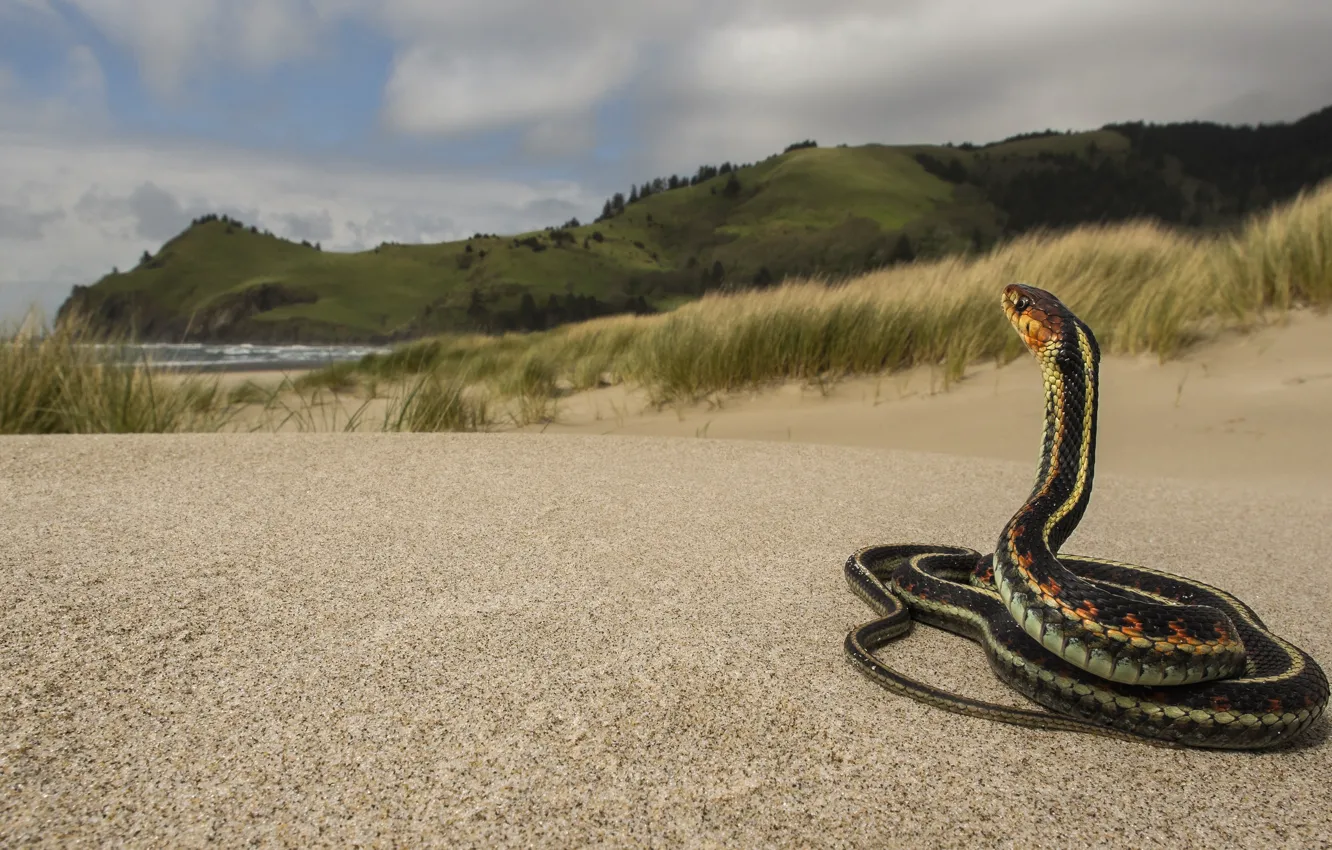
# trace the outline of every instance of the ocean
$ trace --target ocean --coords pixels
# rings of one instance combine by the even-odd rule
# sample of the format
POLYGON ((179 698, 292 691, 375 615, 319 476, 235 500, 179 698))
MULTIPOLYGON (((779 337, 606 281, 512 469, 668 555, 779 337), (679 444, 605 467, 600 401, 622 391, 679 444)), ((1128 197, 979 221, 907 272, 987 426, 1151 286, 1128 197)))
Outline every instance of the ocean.
POLYGON ((276 345, 254 344, 185 344, 147 343, 115 347, 126 359, 140 362, 146 358, 152 365, 175 369, 205 371, 242 371, 266 369, 279 370, 303 370, 323 367, 335 362, 357 360, 367 354, 388 352, 390 347, 365 345, 276 345))

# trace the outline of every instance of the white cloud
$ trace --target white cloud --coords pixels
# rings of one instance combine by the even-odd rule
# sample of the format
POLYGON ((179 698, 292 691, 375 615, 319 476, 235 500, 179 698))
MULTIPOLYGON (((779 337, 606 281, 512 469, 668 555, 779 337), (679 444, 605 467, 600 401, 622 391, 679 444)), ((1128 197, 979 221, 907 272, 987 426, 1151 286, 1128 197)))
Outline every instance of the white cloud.
POLYGON ((74 0, 67 0, 101 30, 108 39, 130 50, 138 61, 141 77, 152 90, 165 97, 181 94, 188 79, 201 77, 218 67, 265 70, 285 61, 308 55, 321 34, 322 19, 304 0, 74 0))
MULTIPOLYGON (((1205 118, 1244 122, 1292 119, 1332 102, 1332 4, 1301 0, 1179 0, 1165 5, 1154 0, 1013 0, 1000 4, 978 0, 740 0, 718 5, 694 0, 486 0, 62 0, 0 0, 0 26, 22 24, 63 38, 64 62, 39 94, 25 88, 20 66, 0 67, 0 299, 22 281, 29 292, 91 281, 114 264, 127 265, 199 213, 217 211, 333 249, 525 229, 595 212, 605 194, 637 180, 719 162, 757 159, 807 137, 822 143, 984 141, 1032 129, 1094 127, 1110 121, 1205 118), (85 22, 134 57, 147 84, 170 109, 196 82, 226 79, 232 90, 263 79, 248 77, 331 50, 342 25, 371 29, 392 51, 382 94, 383 131, 445 137, 511 129, 522 145, 482 165, 517 156, 525 167, 554 160, 587 170, 555 184, 487 179, 431 164, 394 170, 143 139, 112 141, 103 68, 81 39, 85 22), (598 121, 624 120, 610 146, 597 137, 598 121)), ((320 133, 358 138, 358 128, 320 126, 320 133)))
POLYGON ((430 170, 376 170, 352 163, 286 158, 214 148, 129 145, 0 132, 0 255, 0 319, 21 317, 36 293, 39 304, 50 316, 74 284, 90 284, 115 266, 130 268, 144 250, 154 251, 195 217, 207 212, 223 212, 282 236, 321 242, 328 250, 360 250, 385 241, 436 241, 461 238, 476 232, 516 232, 558 223, 575 211, 584 215, 601 203, 571 182, 502 180, 430 170))
POLYGON ((643 116, 642 137, 658 149, 646 158, 752 158, 796 136, 841 140, 982 140, 1037 127, 1093 126, 1113 120, 1222 116, 1234 120, 1292 118, 1332 98, 1332 52, 1322 48, 1332 34, 1332 4, 1285 0, 1256 5, 1248 0, 1093 0, 1075 5, 1057 0, 1016 0, 1000 4, 978 0, 821 0, 739 0, 729 3, 573 0, 487 0, 70 0, 113 41, 132 50, 148 83, 161 94, 180 93, 190 79, 240 68, 259 71, 326 49, 338 23, 377 29, 393 43, 392 65, 383 95, 383 117, 389 131, 450 137, 503 128, 519 130, 524 150, 542 157, 583 155, 597 143, 588 117, 615 97, 629 99, 643 116))
POLYGON ((30 241, 42 239, 47 226, 64 218, 65 213, 57 209, 36 209, 26 204, 10 203, 0 203, 0 240, 13 240, 30 241))
POLYGON ((822 143, 986 141, 1033 129, 1082 129, 1116 121, 1209 118, 1222 112, 1228 120, 1249 121, 1297 118, 1332 101, 1332 54, 1324 47, 1332 32, 1332 5, 1285 2, 1260 7, 1234 0, 1187 0, 1166 5, 1142 0, 1102 0, 1072 6, 1047 0, 998 4, 957 0, 912 6, 831 2, 817 19, 744 16, 716 23, 674 52, 644 88, 642 133, 651 161, 678 167, 694 162, 761 158, 789 142, 812 136, 822 143), (1272 105, 1271 92, 1283 92, 1279 109, 1272 105))
POLYGON ((50 0, 8 0, 0 5, 0 19, 22 19, 27 22, 35 20, 41 20, 49 23, 59 20, 59 15, 52 6, 50 0))
POLYGON ((76 103, 94 103, 101 107, 104 103, 106 91, 106 79, 99 61, 91 49, 86 45, 80 44, 74 46, 68 51, 66 59, 67 77, 67 88, 65 96, 76 103))
POLYGON ((571 114, 541 120, 530 126, 523 136, 523 150, 536 159, 557 159, 576 156, 592 147, 596 142, 595 121, 590 114, 571 114))
POLYGON ((573 50, 516 51, 490 48, 464 51, 424 44, 410 48, 396 61, 385 91, 385 112, 391 127, 408 132, 450 134, 502 128, 531 121, 540 122, 587 111, 618 87, 636 60, 634 45, 604 38, 573 50))
POLYGON ((97 128, 107 120, 105 76, 99 61, 91 49, 85 45, 76 43, 67 48, 61 64, 54 69, 47 91, 37 96, 25 91, 18 75, 13 69, 0 67, 0 128, 10 127, 30 129, 34 127, 80 131, 97 128))

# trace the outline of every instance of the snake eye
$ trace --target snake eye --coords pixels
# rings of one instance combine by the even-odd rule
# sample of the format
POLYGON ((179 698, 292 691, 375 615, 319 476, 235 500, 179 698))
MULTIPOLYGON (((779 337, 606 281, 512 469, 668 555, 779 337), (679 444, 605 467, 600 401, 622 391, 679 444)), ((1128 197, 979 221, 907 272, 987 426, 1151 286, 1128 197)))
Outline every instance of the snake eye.
POLYGON ((1025 295, 1020 295, 1014 303, 1014 309, 1021 314, 1031 307, 1031 301, 1029 297, 1025 295))

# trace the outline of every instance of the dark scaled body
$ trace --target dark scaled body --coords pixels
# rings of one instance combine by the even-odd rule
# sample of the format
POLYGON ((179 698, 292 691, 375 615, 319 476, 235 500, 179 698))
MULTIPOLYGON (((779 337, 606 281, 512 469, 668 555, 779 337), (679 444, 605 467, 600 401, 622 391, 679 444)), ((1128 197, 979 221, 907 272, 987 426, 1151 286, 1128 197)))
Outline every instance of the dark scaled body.
POLYGON ((1045 390, 1045 419, 1040 466, 1032 493, 1002 531, 994 555, 983 556, 970 549, 916 544, 870 547, 853 554, 844 567, 849 586, 882 616, 847 635, 846 655, 871 679, 890 689, 955 712, 1041 728, 1081 731, 1177 746, 1250 749, 1279 745, 1299 735, 1323 713, 1329 697, 1327 677, 1311 656, 1272 633, 1250 607, 1224 591, 1183 577, 1126 564, 1056 554, 1085 513, 1092 488, 1097 424, 1099 350, 1090 329, 1048 292, 1014 284, 1005 289, 1003 305, 1011 324, 1041 363, 1045 390), (873 651, 908 631, 913 617, 982 643, 992 667, 1002 680, 1054 713, 1000 706, 953 694, 906 677, 879 661, 873 651))
MULTIPOLYGON (((1015 689, 1059 715, 1018 710, 945 694, 968 703, 967 713, 1020 724, 1150 739, 1165 745, 1245 749, 1272 747, 1297 737, 1322 714, 1328 699, 1328 682, 1321 668, 1308 654, 1271 633, 1250 607, 1223 591, 1200 582, 1116 562, 1074 557, 1064 557, 1064 565, 1081 577, 1120 594, 1157 602, 1168 599, 1212 606, 1230 614, 1250 650, 1245 673, 1234 678, 1182 686, 1141 686, 1096 679, 1045 650, 1012 620, 992 584, 985 582, 991 557, 963 548, 906 545, 871 547, 856 553, 847 561, 846 572, 853 589, 889 620, 897 617, 899 632, 888 636, 882 619, 849 634, 846 648, 852 656, 867 654, 908 629, 911 617, 980 642, 995 673, 1015 689)), ((896 691, 909 693, 912 689, 882 676, 900 676, 874 660, 880 671, 871 677, 896 691)), ((929 699, 935 704, 958 711, 944 699, 929 699)), ((943 693, 910 680, 916 688, 943 693)))

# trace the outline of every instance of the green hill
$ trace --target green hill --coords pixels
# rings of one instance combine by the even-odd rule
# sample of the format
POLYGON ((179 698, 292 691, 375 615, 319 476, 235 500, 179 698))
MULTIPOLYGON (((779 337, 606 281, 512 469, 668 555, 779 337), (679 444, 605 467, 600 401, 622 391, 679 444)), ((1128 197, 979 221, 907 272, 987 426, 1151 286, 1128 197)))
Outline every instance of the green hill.
POLYGON ((204 216, 128 272, 111 274, 89 287, 77 287, 59 313, 82 312, 102 327, 152 340, 311 341, 388 341, 446 331, 536 329, 614 312, 649 312, 671 308, 712 289, 768 286, 789 275, 840 277, 899 262, 989 248, 997 241, 1029 230, 1146 216, 1193 229, 1221 229, 1332 174, 1332 114, 1332 107, 1293 124, 1234 128, 1210 124, 1114 125, 1088 133, 1034 133, 990 145, 816 147, 804 142, 754 165, 702 167, 693 177, 658 178, 608 201, 599 220, 510 236, 481 235, 448 244, 386 244, 359 253, 337 253, 284 240, 225 217, 204 216))

